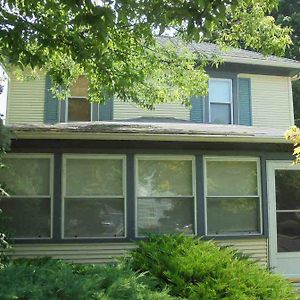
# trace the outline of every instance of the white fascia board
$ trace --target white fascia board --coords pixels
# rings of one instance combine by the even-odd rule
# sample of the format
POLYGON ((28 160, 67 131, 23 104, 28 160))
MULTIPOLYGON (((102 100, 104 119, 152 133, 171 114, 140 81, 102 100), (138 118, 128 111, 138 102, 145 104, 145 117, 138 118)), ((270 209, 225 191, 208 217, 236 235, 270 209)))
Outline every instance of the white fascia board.
POLYGON ((82 132, 80 133, 76 132, 72 133, 44 132, 39 133, 29 132, 15 132, 16 139, 55 139, 62 140, 60 139, 75 140, 125 140, 148 141, 161 141, 204 142, 224 142, 253 143, 269 143, 292 144, 292 143, 284 139, 284 137, 268 136, 243 136, 235 135, 237 136, 215 135, 196 135, 182 134, 178 135, 174 134, 140 134, 134 133, 128 134, 124 133, 120 134, 104 133, 86 133, 82 132))
POLYGON ((277 61, 267 60, 254 59, 237 57, 228 56, 224 56, 222 57, 225 62, 236 63, 245 64, 256 65, 267 66, 280 67, 287 68, 298 69, 300 72, 300 62, 281 62, 277 61))

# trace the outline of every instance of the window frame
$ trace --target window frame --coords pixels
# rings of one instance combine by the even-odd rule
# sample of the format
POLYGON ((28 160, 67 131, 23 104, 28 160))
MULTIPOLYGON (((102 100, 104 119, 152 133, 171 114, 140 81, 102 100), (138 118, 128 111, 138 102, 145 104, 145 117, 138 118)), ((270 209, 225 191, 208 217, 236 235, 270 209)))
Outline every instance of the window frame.
POLYGON ((14 237, 13 240, 20 241, 30 240, 31 241, 35 240, 38 241, 47 240, 52 240, 53 238, 53 217, 54 195, 54 155, 52 154, 36 153, 10 153, 6 154, 5 158, 12 158, 19 159, 17 158, 38 159, 48 159, 49 161, 49 195, 24 195, 14 195, 10 197, 7 197, 3 196, 3 198, 16 198, 20 199, 29 198, 33 199, 36 198, 43 198, 47 199, 50 198, 50 217, 49 215, 50 223, 50 236, 48 237, 14 237))
POLYGON ((204 173, 203 180, 204 198, 205 226, 205 236, 209 237, 213 237, 242 236, 261 236, 263 233, 263 217, 262 194, 262 182, 261 165, 260 158, 258 157, 242 156, 238 157, 232 156, 215 156, 203 155, 203 175, 204 173), (218 196, 221 198, 240 198, 238 197, 248 198, 246 197, 252 198, 256 197, 259 198, 258 206, 259 212, 257 212, 259 219, 259 226, 257 232, 243 232, 239 231, 233 232, 226 232, 218 234, 208 234, 208 220, 207 197, 213 197, 207 195, 207 161, 217 161, 224 162, 222 161, 245 162, 256 162, 257 178, 257 195, 246 196, 218 196))
POLYGON ((227 77, 222 78, 214 77, 210 77, 209 80, 209 90, 212 81, 223 82, 229 82, 230 92, 230 102, 222 102, 212 101, 209 92, 208 95, 208 122, 212 124, 225 125, 230 125, 234 124, 234 119, 233 108, 234 104, 233 89, 233 79, 231 78, 225 78, 227 77), (223 124, 213 123, 211 120, 211 104, 220 104, 229 105, 230 107, 230 123, 223 124))
MULTIPOLYGON (((139 199, 138 192, 138 160, 163 160, 161 161, 169 160, 179 160, 177 161, 187 160, 192 162, 192 196, 184 196, 185 197, 193 197, 194 199, 193 203, 194 207, 193 206, 194 211, 193 215, 194 227, 194 234, 188 234, 188 236, 197 236, 198 234, 197 230, 198 226, 197 221, 197 193, 196 170, 196 160, 195 155, 172 155, 164 154, 160 155, 158 154, 156 155, 152 154, 146 155, 140 154, 134 156, 134 196, 135 194, 134 201, 134 218, 135 222, 134 231, 134 238, 144 238, 147 236, 138 234, 138 197, 139 199)), ((171 198, 179 198, 183 196, 175 196, 171 198)), ((155 196, 154 198, 159 198, 159 196, 155 196)))
MULTIPOLYGON (((125 239, 128 237, 127 224, 127 164, 127 160, 126 155, 122 154, 62 154, 62 161, 61 192, 61 222, 60 226, 61 232, 61 240, 103 240, 115 240, 125 239), (91 198, 106 198, 104 197, 113 198, 120 198, 124 199, 124 235, 122 236, 100 237, 102 236, 92 237, 93 236, 85 237, 80 236, 78 237, 65 237, 64 229, 65 225, 65 208, 66 186, 66 165, 67 159, 71 159, 107 159, 118 159, 122 160, 123 177, 122 180, 122 188, 123 196, 96 196, 78 196, 79 199, 80 197, 91 198)), ((72 196, 72 198, 76 198, 77 196, 72 196)))

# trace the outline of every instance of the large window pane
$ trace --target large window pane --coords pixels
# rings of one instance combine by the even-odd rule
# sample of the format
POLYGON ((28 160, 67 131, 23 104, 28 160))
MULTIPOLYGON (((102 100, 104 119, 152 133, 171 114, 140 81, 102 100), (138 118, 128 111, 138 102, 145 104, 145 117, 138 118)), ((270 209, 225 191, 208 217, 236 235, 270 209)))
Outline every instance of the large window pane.
POLYGON ((276 206, 277 210, 300 210, 300 170, 275 170, 276 192, 276 206))
POLYGON ((138 196, 189 196, 193 195, 192 186, 192 160, 154 160, 151 159, 147 160, 138 160, 138 196))
POLYGON ((66 161, 66 195, 69 196, 123 196, 123 159, 117 159, 68 159, 66 161))
POLYGON ((49 198, 2 198, 0 202, 0 207, 3 211, 4 224, 4 228, 7 228, 12 235, 13 238, 41 238, 50 237, 50 228, 51 202, 49 198))
POLYGON ((64 238, 89 238, 125 237, 125 212, 124 207, 125 207, 123 175, 123 158, 119 157, 108 157, 104 155, 100 155, 83 158, 79 156, 67 156, 65 159, 64 181, 66 185, 64 188, 64 238))
POLYGON ((207 197, 207 230, 209 234, 237 233, 250 233, 259 232, 260 225, 259 222, 259 198, 211 198, 207 197))
POLYGON ((209 82, 209 94, 210 102, 221 102, 226 103, 231 102, 231 88, 232 82, 231 80, 223 79, 210 79, 209 82))
POLYGON ((65 237, 120 237, 124 236, 124 199, 86 199, 82 198, 70 199, 66 198, 65 201, 65 237))
POLYGON ((76 121, 90 121, 91 119, 91 110, 90 112, 91 103, 85 98, 74 98, 70 97, 69 99, 68 97, 68 120, 69 122, 76 121))
POLYGON ((5 168, 0 168, 0 181, 6 188, 10 195, 49 195, 50 170, 50 166, 49 159, 45 159, 39 158, 40 159, 30 158, 5 158, 4 160, 5 168))
POLYGON ((194 198, 180 198, 176 199, 172 198, 142 198, 138 200, 137 208, 138 210, 138 231, 140 235, 144 235, 148 233, 153 233, 157 234, 166 233, 178 233, 182 232, 188 234, 194 234, 194 198))
POLYGON ((212 103, 210 106, 211 111, 210 112, 211 123, 218 124, 230 124, 231 122, 231 105, 227 104, 218 104, 212 103))
POLYGON ((258 194, 257 179, 257 163, 254 161, 223 161, 213 160, 211 161, 207 161, 207 196, 252 196, 258 194))

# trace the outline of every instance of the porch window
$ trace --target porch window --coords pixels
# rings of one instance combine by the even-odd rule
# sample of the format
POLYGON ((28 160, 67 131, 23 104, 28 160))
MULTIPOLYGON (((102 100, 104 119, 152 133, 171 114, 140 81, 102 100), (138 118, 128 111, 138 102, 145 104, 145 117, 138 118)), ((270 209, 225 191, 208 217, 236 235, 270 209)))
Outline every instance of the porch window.
POLYGON ((232 91, 232 79, 227 79, 211 78, 209 81, 209 97, 208 95, 209 101, 209 122, 216 124, 232 124, 233 122, 232 91))
POLYGON ((92 155, 83 157, 82 155, 64 155, 63 178, 63 238, 104 238, 125 237, 125 187, 124 181, 125 175, 125 159, 123 156, 105 155, 92 155))
POLYGON ((230 234, 253 234, 261 232, 260 202, 259 167, 259 160, 251 158, 231 158, 206 158, 205 182, 206 181, 205 187, 207 223, 207 235, 230 234))
POLYGON ((4 160, 5 168, 0 169, 0 180, 1 184, 9 194, 9 197, 2 197, 0 201, 0 208, 3 212, 4 224, 0 224, 1 227, 7 228, 14 238, 18 239, 23 238, 50 238, 51 236, 52 176, 52 157, 45 155, 33 155, 12 155, 6 156, 4 160))
POLYGON ((176 233, 183 232, 187 234, 195 234, 195 203, 194 180, 194 159, 191 157, 175 157, 169 156, 165 157, 147 156, 138 156, 136 159, 136 193, 137 197, 136 201, 137 223, 137 236, 143 236, 149 233, 161 234, 166 233, 176 233))

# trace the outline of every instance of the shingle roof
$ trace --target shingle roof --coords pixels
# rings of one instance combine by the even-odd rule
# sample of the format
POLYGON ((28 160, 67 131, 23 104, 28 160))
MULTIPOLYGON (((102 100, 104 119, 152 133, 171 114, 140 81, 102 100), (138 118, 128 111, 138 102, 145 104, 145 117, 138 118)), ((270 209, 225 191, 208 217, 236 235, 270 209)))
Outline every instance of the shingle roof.
MULTIPOLYGON (((238 63, 249 63, 261 65, 271 65, 283 67, 298 68, 300 69, 300 62, 295 60, 282 57, 274 56, 265 56, 260 53, 254 51, 232 48, 227 49, 226 51, 222 51, 216 44, 205 42, 198 43, 192 42, 187 46, 191 51, 198 52, 208 56, 209 57, 218 56, 222 57, 225 61, 229 62, 238 63)), ((161 37, 157 37, 158 41, 163 44, 169 42, 173 43, 176 47, 180 47, 183 43, 180 39, 173 37, 159 36, 161 37)))
POLYGON ((9 126, 15 133, 17 138, 34 138, 43 139, 47 138, 64 139, 75 139, 132 140, 160 140, 193 141, 201 141, 214 142, 218 141, 237 142, 252 142, 256 143, 260 142, 271 143, 288 143, 284 138, 284 130, 236 125, 226 125, 204 124, 185 122, 162 122, 158 123, 148 122, 126 121, 97 121, 99 122, 61 123, 51 125, 45 124, 16 124, 9 126))

